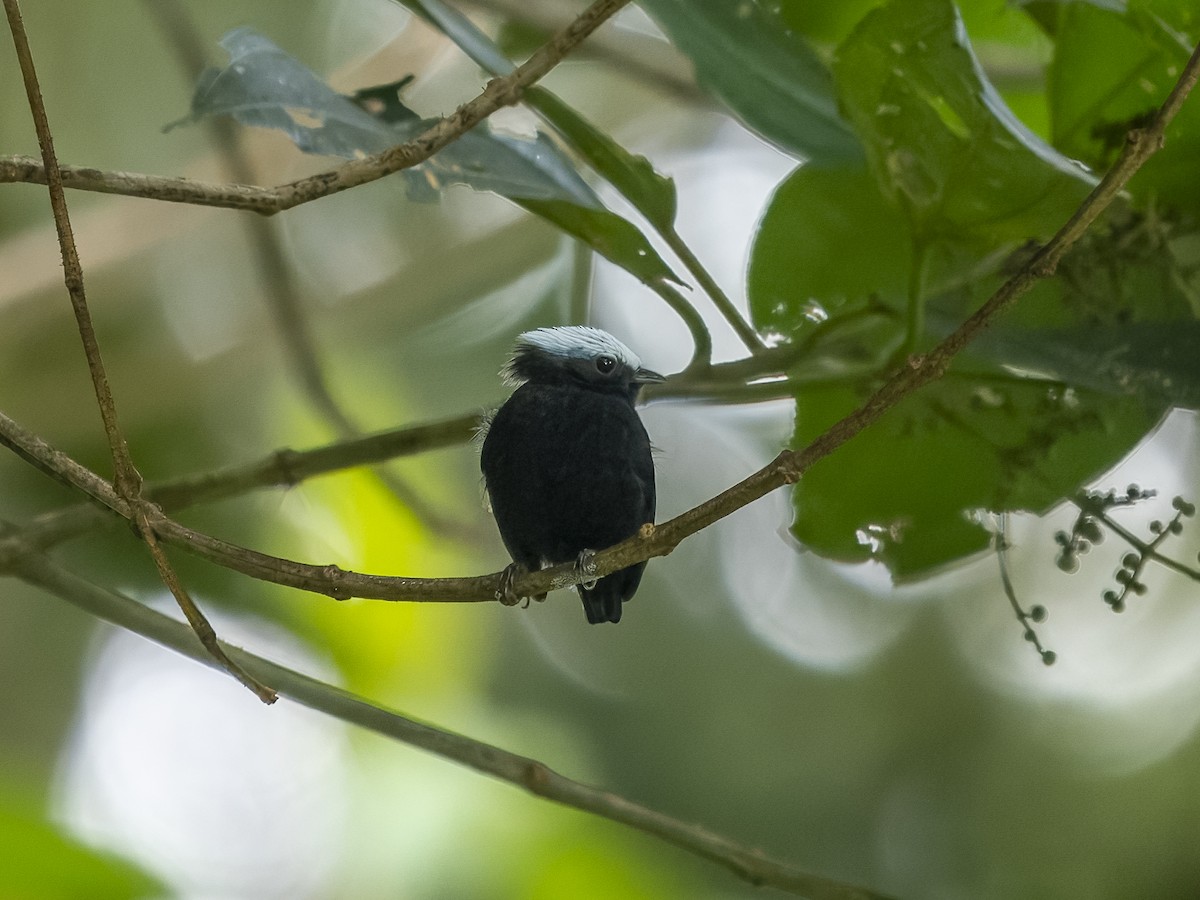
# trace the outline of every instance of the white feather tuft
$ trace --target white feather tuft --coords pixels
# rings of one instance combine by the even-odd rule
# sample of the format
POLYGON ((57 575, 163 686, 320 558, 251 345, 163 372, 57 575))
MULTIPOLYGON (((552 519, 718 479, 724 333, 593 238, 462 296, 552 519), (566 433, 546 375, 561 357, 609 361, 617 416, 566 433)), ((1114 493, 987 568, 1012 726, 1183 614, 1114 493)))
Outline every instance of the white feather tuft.
POLYGON ((635 371, 641 368, 641 361, 633 351, 611 334, 601 329, 589 326, 558 326, 542 328, 523 333, 517 338, 512 357, 500 373, 509 382, 519 381, 513 370, 513 362, 524 352, 537 351, 565 358, 591 359, 601 355, 610 355, 626 366, 635 371))

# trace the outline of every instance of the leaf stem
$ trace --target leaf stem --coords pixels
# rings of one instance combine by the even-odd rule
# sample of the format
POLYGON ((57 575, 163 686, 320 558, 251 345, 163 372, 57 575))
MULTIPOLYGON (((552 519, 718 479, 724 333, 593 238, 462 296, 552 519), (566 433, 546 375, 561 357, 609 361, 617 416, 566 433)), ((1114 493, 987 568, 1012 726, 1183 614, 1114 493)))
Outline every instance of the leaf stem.
POLYGON ((661 227, 655 226, 661 236, 701 287, 708 294, 714 305, 749 351, 753 354, 759 354, 767 349, 755 331, 740 313, 732 301, 699 260, 673 226, 661 227))

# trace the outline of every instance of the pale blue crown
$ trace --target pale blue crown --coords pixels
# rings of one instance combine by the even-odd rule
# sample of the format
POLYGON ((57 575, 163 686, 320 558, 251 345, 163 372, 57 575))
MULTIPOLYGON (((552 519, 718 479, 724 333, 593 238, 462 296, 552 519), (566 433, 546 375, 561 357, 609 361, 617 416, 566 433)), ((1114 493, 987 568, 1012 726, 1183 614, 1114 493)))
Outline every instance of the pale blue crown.
POLYGON ((557 326, 538 329, 521 334, 516 341, 512 357, 500 372, 503 378, 511 383, 521 380, 514 370, 514 363, 524 352, 535 351, 570 359, 592 359, 602 355, 608 355, 635 372, 641 368, 641 361, 633 351, 615 337, 604 330, 589 326, 557 326))

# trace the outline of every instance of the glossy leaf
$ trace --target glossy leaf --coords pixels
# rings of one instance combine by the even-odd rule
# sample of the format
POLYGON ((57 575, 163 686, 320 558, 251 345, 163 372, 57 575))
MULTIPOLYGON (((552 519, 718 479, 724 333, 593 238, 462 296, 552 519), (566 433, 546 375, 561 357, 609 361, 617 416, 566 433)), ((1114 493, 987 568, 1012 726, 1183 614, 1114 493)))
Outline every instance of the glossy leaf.
POLYGON ((526 101, 541 114, 582 158, 611 184, 643 215, 656 227, 666 229, 673 228, 677 202, 674 180, 659 174, 646 158, 628 151, 577 113, 554 94, 536 87, 526 93, 526 101))
MULTIPOLYGON (((632 154, 548 90, 535 86, 525 93, 524 102, 538 112, 572 149, 634 205, 636 209, 658 228, 669 228, 673 226, 676 209, 676 195, 673 180, 659 174, 643 156, 632 154)), ((514 65, 488 37, 460 13, 438 0, 409 0, 406 5, 442 31, 479 65, 494 76, 508 74, 514 65)))
MULTIPOLYGON (((1048 96, 1052 119, 1052 137, 1057 147, 1097 167, 1108 167, 1121 150, 1128 130, 1145 123, 1161 104, 1179 76, 1200 33, 1200 13, 1193 4, 1130 2, 1124 12, 1084 3, 1061 4, 1059 8, 1054 58, 1048 70, 1048 96)), ((1200 108, 1192 102, 1186 103, 1168 130, 1164 147, 1146 163, 1130 185, 1143 197, 1154 195, 1162 205, 1193 211, 1200 209, 1200 185, 1196 176, 1196 160, 1200 154, 1200 108)))
POLYGON ((828 69, 804 39, 787 27, 778 14, 762 3, 727 0, 699 3, 688 0, 640 0, 640 5, 664 31, 675 46, 693 61, 698 82, 722 101, 749 128, 787 152, 817 164, 842 164, 862 158, 861 145, 839 113, 828 69))
POLYGON ((0 844, 3 848, 3 888, 0 892, 6 897, 52 900, 86 897, 96 900, 122 900, 163 895, 163 885, 128 862, 87 847, 44 819, 7 800, 0 800, 0 844))
MULTIPOLYGON (((1139 400, 1063 390, 1032 381, 956 378, 936 382, 905 400, 876 424, 815 465, 795 486, 793 534, 822 556, 849 562, 882 561, 897 580, 923 577, 988 547, 989 535, 973 511, 1044 511, 1121 459, 1158 419, 1139 400)), ((862 402, 862 394, 847 386, 805 388, 798 394, 794 446, 801 447, 862 402)))
POLYGON ((627 220, 605 209, 590 209, 562 201, 546 200, 518 200, 518 204, 582 241, 601 255, 623 268, 644 283, 666 280, 681 283, 679 278, 663 260, 639 229, 627 220))
POLYGON ((883 187, 909 212, 919 235, 958 238, 970 235, 996 244, 1042 235, 1058 227, 1089 191, 1095 179, 1019 123, 983 74, 951 0, 894 0, 868 14, 839 50, 833 67, 844 109, 866 144, 870 164, 883 187))
POLYGON ((806 166, 797 169, 777 188, 760 223, 751 252, 748 289, 752 319, 758 330, 790 337, 813 326, 813 322, 849 304, 859 303, 874 295, 897 303, 903 299, 912 257, 912 244, 907 221, 881 193, 875 179, 863 168, 814 168, 806 166))
MULTIPOLYGON (((228 33, 221 43, 231 56, 226 68, 207 71, 199 81, 187 122, 214 115, 230 115, 244 125, 281 129, 303 152, 351 159, 373 154, 417 136, 433 124, 403 105, 397 97, 384 106, 385 116, 373 116, 349 98, 334 91, 306 67, 264 37, 244 28, 228 33)), ((512 198, 562 200, 597 208, 601 204, 567 158, 543 134, 530 139, 496 133, 485 127, 477 127, 446 147, 427 162, 399 173, 405 180, 412 199, 433 201, 445 185, 460 184, 512 198)))

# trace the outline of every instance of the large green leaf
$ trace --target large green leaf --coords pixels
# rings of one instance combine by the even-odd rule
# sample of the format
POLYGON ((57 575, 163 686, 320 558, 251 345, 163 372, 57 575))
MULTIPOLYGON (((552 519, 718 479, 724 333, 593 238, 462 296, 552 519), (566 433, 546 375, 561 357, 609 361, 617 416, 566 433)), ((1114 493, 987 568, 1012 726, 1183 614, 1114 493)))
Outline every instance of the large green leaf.
POLYGON ((745 125, 786 151, 817 164, 842 164, 861 159, 861 146, 839 113, 828 70, 804 39, 788 28, 770 4, 748 0, 708 0, 698 3, 687 0, 639 0, 640 4, 668 36, 674 45, 692 60, 698 82, 724 102, 745 125))
POLYGON ((882 194, 874 178, 863 168, 814 168, 805 165, 792 173, 776 190, 759 225, 751 252, 747 286, 753 323, 761 332, 790 337, 813 326, 813 320, 873 296, 898 303, 904 298, 912 254, 912 242, 907 221, 882 194))
POLYGON ((21 804, 14 804, 9 797, 0 796, 0 845, 3 849, 3 871, 0 875, 0 896, 8 898, 37 898, 41 900, 72 900, 83 897, 99 900, 122 900, 163 896, 165 888, 153 878, 127 862, 85 846, 21 804))
MULTIPOLYGON (((871 427, 810 469, 795 487, 793 534, 807 546, 827 557, 850 562, 881 560, 897 579, 919 578, 986 548, 990 535, 974 512, 1026 510, 1041 513, 1120 460, 1158 419, 1137 399, 1112 397, 1055 387, 1031 381, 950 377, 913 394, 871 427)), ((864 400, 862 393, 846 386, 804 388, 798 395, 793 446, 802 447, 864 400)))
MULTIPOLYGON (((1123 146, 1125 135, 1132 127, 1144 123, 1159 107, 1177 79, 1200 32, 1200 13, 1195 2, 1179 3, 1132 0, 1123 11, 1080 2, 1055 4, 1052 10, 1056 39, 1054 56, 1048 71, 1048 90, 1054 143, 1063 151, 1102 169, 1109 166, 1123 146)), ((1151 158, 1130 183, 1136 197, 1154 196, 1162 205, 1194 211, 1200 208, 1200 180, 1196 175, 1196 161, 1200 156, 1200 104, 1186 103, 1167 131, 1165 147, 1151 158)))
POLYGON ((894 0, 868 14, 837 52, 834 69, 844 110, 866 145, 869 162, 884 188, 909 212, 922 240, 939 235, 957 240, 969 236, 995 244, 1047 234, 1061 224, 1091 188, 1095 180, 1019 122, 983 74, 951 0, 894 0))
POLYGON ((637 228, 627 220, 605 209, 592 209, 561 201, 549 200, 518 200, 519 205, 552 223, 565 232, 579 239, 601 255, 623 268, 644 283, 667 280, 681 283, 679 278, 663 260, 637 228))

